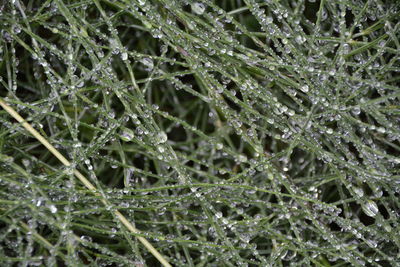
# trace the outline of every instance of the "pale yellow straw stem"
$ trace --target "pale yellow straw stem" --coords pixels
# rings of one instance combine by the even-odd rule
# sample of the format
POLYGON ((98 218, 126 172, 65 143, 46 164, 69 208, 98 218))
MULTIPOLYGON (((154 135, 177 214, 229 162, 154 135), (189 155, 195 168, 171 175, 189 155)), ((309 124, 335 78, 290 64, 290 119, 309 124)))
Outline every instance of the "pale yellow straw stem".
MULTIPOLYGON (((0 98, 0 106, 10 114, 14 118, 29 132, 41 143, 55 156, 66 166, 71 166, 71 163, 52 145, 38 132, 27 122, 12 108, 7 104, 0 98)), ((167 260, 143 237, 138 236, 137 238, 159 261, 162 265, 167 267, 171 267, 167 260)), ((133 226, 133 224, 128 221, 124 215, 117 210, 115 210, 114 213, 121 223, 126 226, 130 232, 135 233, 140 233, 140 231, 133 226)), ((74 174, 89 190, 96 191, 96 187, 84 176, 78 170, 74 169, 74 174)), ((107 205, 107 201, 105 199, 101 199, 102 203, 107 205)))

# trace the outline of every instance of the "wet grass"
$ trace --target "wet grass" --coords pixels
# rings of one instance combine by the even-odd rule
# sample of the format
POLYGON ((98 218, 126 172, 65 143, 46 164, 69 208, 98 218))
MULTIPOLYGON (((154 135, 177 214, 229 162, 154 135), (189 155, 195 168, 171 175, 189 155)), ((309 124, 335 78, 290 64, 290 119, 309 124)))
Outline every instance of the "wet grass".
POLYGON ((30 266, 157 266, 161 264, 179 266, 396 266, 400 248, 399 223, 400 140, 399 85, 399 4, 394 1, 204 1, 192 2, 155 0, 119 1, 33 1, 14 0, 0 4, 0 104, 0 261, 7 265, 30 266))

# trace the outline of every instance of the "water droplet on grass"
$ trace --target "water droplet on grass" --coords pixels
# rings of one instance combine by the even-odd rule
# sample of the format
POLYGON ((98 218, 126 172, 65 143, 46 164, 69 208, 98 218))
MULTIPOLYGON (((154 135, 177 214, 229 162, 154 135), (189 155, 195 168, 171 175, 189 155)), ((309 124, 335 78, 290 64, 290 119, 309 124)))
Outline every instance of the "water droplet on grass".
POLYGON ((144 58, 140 60, 141 63, 147 67, 146 70, 151 71, 154 67, 154 63, 152 59, 150 58, 144 58))
POLYGON ((378 127, 377 130, 378 132, 383 134, 384 133, 386 132, 385 128, 381 127, 378 127))
POLYGON ((309 86, 308 85, 304 85, 300 87, 300 90, 305 93, 307 93, 309 90, 309 86))
POLYGON ((243 163, 247 162, 248 158, 247 160, 247 156, 243 155, 239 155, 238 157, 238 161, 242 163, 243 163))
POLYGON ((289 261, 295 258, 297 254, 297 252, 295 251, 289 250, 285 250, 287 251, 283 251, 280 257, 281 259, 285 261, 289 261))
POLYGON ((165 143, 168 139, 168 138, 165 132, 161 131, 163 132, 159 132, 156 136, 156 141, 155 139, 156 143, 160 144, 163 143, 165 143))
POLYGON ((29 167, 30 163, 31 162, 27 159, 23 159, 22 162, 22 163, 26 168, 29 167))
POLYGON ((379 210, 377 205, 374 201, 370 200, 368 200, 362 207, 363 212, 367 215, 371 217, 375 217, 378 214, 379 210))
POLYGON ((38 207, 41 206, 42 202, 42 198, 39 197, 36 202, 36 206, 38 207))
POLYGON ((273 18, 268 16, 269 17, 266 17, 265 21, 268 25, 269 24, 273 22, 273 18))
POLYGON ((295 41, 299 44, 303 44, 305 42, 305 38, 303 36, 299 35, 295 37, 295 41))
POLYGON ((52 214, 53 212, 53 214, 57 212, 57 209, 54 205, 50 205, 49 208, 51 212, 52 214))
POLYGON ((128 58, 128 54, 125 52, 121 54, 121 56, 122 60, 126 61, 128 58))
POLYGON ((204 4, 197 2, 193 3, 192 2, 191 8, 193 12, 199 15, 202 15, 204 13, 205 9, 205 8, 204 4))
POLYGON ((358 187, 354 187, 353 190, 356 195, 361 198, 362 197, 364 196, 364 192, 363 189, 362 189, 358 187))
POLYGON ((134 135, 133 131, 127 128, 125 128, 121 133, 120 138, 124 141, 128 142, 132 140, 134 136, 134 135))

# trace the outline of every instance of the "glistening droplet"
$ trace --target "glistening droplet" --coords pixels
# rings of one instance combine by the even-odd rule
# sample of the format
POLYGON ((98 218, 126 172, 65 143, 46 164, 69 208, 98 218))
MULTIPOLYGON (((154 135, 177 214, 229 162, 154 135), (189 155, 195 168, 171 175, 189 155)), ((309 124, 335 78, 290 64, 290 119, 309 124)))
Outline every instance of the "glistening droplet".
POLYGON ((362 207, 363 212, 367 215, 371 217, 375 217, 378 214, 379 210, 377 205, 374 201, 370 200, 368 200, 362 207))

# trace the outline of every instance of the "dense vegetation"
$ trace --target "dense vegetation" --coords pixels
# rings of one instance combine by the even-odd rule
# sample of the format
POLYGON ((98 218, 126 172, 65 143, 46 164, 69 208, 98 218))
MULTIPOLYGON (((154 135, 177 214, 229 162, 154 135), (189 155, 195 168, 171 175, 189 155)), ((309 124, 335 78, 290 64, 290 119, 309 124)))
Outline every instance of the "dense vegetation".
POLYGON ((161 264, 179 266, 399 266, 400 248, 400 2, 395 0, 224 0, 220 1, 156 0, 0 0, 0 228, 0 261, 2 266, 157 266, 161 264), (61 163, 57 151, 66 157, 61 163), (25 124, 12 109, 27 120, 25 124))

